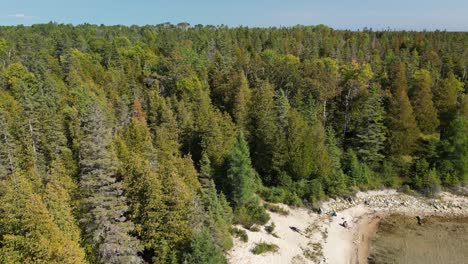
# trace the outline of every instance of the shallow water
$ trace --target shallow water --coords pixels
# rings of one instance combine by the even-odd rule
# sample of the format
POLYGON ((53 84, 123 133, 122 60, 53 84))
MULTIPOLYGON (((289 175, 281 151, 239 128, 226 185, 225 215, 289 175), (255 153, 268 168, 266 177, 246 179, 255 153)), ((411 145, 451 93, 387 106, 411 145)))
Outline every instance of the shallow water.
POLYGON ((403 264, 468 264, 468 218, 451 219, 436 217, 425 218, 422 226, 417 224, 416 218, 397 215, 393 215, 382 220, 378 230, 371 243, 369 263, 384 264, 388 263, 403 264))

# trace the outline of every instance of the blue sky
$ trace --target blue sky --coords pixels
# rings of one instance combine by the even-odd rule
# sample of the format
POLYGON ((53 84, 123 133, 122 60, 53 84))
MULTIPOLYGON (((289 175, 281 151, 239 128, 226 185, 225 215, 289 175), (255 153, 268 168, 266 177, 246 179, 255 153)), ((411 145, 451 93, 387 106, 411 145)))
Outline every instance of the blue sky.
POLYGON ((117 24, 132 25, 157 24, 165 22, 177 23, 182 22, 188 22, 193 25, 202 24, 237 26, 290 26, 298 24, 309 25, 323 24, 340 29, 361 29, 366 26, 375 29, 387 29, 425 30, 445 29, 451 31, 468 31, 468 0, 331 0, 232 0, 228 1, 220 0, 193 0, 189 1, 173 0, 23 0, 0 0, 0 25, 8 25, 46 23, 50 21, 75 24, 86 23, 113 25, 117 24))

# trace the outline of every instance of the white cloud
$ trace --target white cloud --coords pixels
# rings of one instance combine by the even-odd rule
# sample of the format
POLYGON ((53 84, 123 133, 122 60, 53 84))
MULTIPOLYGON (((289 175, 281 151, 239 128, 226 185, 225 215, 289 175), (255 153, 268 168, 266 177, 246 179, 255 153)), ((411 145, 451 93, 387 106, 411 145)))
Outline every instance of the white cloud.
POLYGON ((35 16, 26 15, 22 13, 19 13, 15 14, 11 14, 6 16, 9 18, 24 19, 28 19, 35 18, 35 16))

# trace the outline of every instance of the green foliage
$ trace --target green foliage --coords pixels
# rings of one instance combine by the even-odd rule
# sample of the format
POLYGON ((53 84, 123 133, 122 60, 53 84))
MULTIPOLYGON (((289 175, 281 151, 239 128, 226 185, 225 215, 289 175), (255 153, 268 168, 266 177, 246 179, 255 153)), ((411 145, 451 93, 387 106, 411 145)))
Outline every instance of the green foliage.
POLYGON ((285 209, 284 209, 278 205, 267 203, 264 204, 265 209, 267 209, 269 211, 280 214, 281 215, 285 216, 289 215, 289 211, 285 209))
POLYGON ((350 186, 364 186, 370 184, 372 179, 372 172, 368 166, 364 163, 360 163, 355 153, 352 149, 348 149, 348 150, 345 156, 345 160, 343 165, 346 175, 349 176, 350 186))
POLYGON ((358 130, 357 137, 357 153, 361 160, 366 163, 374 166, 379 164, 382 160, 384 158, 383 151, 386 138, 385 134, 386 130, 383 123, 384 119, 384 112, 378 87, 373 86, 370 91, 364 106, 364 115, 361 121, 362 122, 358 130))
POLYGON ((19 173, 15 173, 7 180, 1 182, 0 203, 0 209, 2 213, 0 217, 0 262, 6 263, 86 263, 84 252, 79 245, 76 237, 69 237, 60 220, 58 226, 54 221, 53 217, 48 210, 40 196, 33 191, 30 183, 26 177, 19 173))
POLYGON ((231 199, 235 208, 243 207, 245 205, 252 199, 255 189, 254 181, 255 173, 254 169, 252 167, 250 158, 249 149, 247 143, 244 138, 242 132, 238 136, 236 143, 231 151, 228 163, 229 163, 229 167, 227 172, 227 176, 231 183, 231 199))
POLYGON ((82 212, 83 212, 81 221, 87 242, 93 245, 93 252, 100 261, 111 263, 142 263, 141 259, 137 254, 140 249, 139 241, 130 235, 134 228, 133 223, 126 220, 125 214, 129 210, 121 196, 122 189, 121 183, 117 181, 116 168, 116 158, 111 146, 110 138, 111 132, 103 110, 97 103, 92 103, 82 110, 83 137, 80 142, 80 187, 83 197, 82 212))
POLYGON ((263 254, 269 252, 277 252, 279 248, 280 247, 272 243, 260 242, 262 243, 257 243, 255 247, 252 249, 252 253, 258 255, 263 254))
POLYGON ((389 152, 393 155, 406 155, 411 154, 415 147, 415 145, 419 132, 413 112, 413 109, 410 103, 407 92, 408 88, 407 87, 406 70, 404 64, 400 63, 395 66, 394 77, 391 90, 392 92, 392 99, 389 111, 387 115, 389 134, 389 152))
POLYGON ((257 194, 268 202, 293 205, 314 204, 328 196, 346 195, 352 190, 385 186, 396 188, 405 183, 432 196, 442 185, 448 187, 468 183, 468 101, 466 95, 467 80, 465 70, 468 34, 444 32, 386 32, 365 30, 361 32, 334 30, 325 26, 300 26, 281 28, 236 28, 163 24, 139 27, 82 25, 75 26, 50 23, 28 27, 0 27, 0 262, 5 263, 132 263, 225 262, 220 253, 231 248, 230 225, 235 222, 249 227, 269 222, 265 207, 273 211, 277 208, 260 204, 257 194))
POLYGON ((431 88, 432 84, 432 80, 429 71, 421 69, 415 72, 413 76, 413 87, 411 95, 411 99, 414 112, 416 120, 421 131, 428 134, 433 133, 438 126, 439 122, 437 115, 437 111, 433 104, 431 88))
POLYGON ((211 239, 209 232, 206 230, 202 230, 198 235, 197 234, 191 244, 191 251, 188 255, 186 259, 187 263, 202 264, 218 264, 227 263, 227 261, 221 250, 217 248, 211 239))
POLYGON ((234 214, 235 218, 234 219, 234 223, 240 224, 246 228, 246 229, 250 229, 254 224, 264 225, 269 221, 270 217, 268 213, 266 212, 265 208, 260 205, 258 199, 251 199, 248 203, 241 207, 236 209, 234 214))
POLYGON ((232 227, 231 230, 230 229, 232 235, 239 238, 240 240, 244 242, 248 242, 248 236, 245 230, 234 227, 232 227))

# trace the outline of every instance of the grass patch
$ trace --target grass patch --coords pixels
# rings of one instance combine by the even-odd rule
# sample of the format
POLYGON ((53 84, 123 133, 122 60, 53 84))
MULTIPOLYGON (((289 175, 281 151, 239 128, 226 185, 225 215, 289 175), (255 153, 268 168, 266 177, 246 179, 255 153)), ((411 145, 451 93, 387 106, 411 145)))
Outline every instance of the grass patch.
POLYGON ((248 242, 248 236, 245 230, 240 229, 235 227, 232 227, 230 231, 233 236, 238 238, 242 241, 244 242, 248 242))
POLYGON ((264 208, 271 212, 280 214, 281 215, 285 216, 289 215, 289 211, 277 205, 272 204, 268 203, 265 203, 264 206, 264 208))
POLYGON ((268 252, 277 252, 279 248, 280 247, 275 244, 271 243, 261 242, 262 243, 257 243, 255 247, 252 249, 252 253, 258 255, 268 252))

